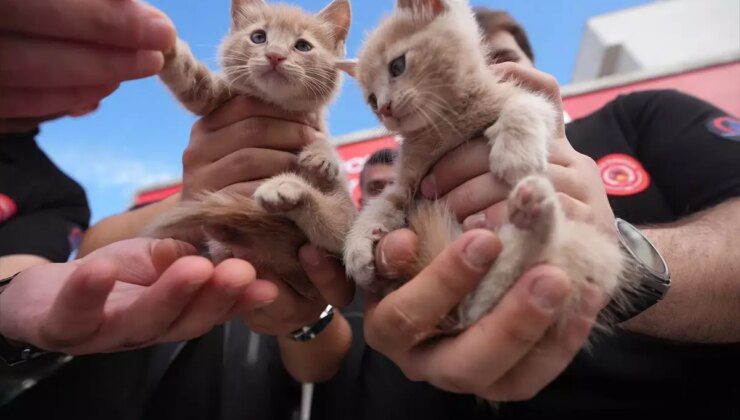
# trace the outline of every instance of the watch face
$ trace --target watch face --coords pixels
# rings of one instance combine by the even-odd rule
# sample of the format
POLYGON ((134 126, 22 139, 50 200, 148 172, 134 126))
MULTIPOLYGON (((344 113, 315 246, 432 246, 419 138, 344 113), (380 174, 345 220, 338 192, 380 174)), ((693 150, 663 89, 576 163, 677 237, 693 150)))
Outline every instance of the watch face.
POLYGON ((637 259, 647 268, 656 274, 663 275, 667 274, 667 268, 662 257, 655 248, 638 230, 628 223, 618 223, 619 230, 629 248, 637 259))

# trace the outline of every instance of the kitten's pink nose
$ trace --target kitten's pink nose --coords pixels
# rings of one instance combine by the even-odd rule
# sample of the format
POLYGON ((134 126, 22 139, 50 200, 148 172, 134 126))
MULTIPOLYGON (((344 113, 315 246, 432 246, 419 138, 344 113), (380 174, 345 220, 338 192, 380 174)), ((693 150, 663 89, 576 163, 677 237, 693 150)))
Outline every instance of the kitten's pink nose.
POLYGON ((267 54, 266 55, 267 59, 269 60, 273 68, 276 68, 280 63, 286 59, 286 57, 282 55, 275 53, 269 53, 267 54))
POLYGON ((393 115, 392 114, 391 103, 390 101, 386 103, 379 107, 379 112, 382 116, 387 117, 392 117, 393 115))

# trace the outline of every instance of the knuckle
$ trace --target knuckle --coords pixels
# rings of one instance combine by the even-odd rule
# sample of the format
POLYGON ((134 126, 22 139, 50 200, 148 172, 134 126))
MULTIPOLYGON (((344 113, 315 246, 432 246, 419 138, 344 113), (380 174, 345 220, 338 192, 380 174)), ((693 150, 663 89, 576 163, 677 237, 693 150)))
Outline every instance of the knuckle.
POLYGON ((480 375, 469 375, 464 370, 453 364, 450 364, 445 366, 439 376, 438 381, 444 388, 456 393, 476 393, 480 386, 472 379, 480 375))
POLYGON ((549 74, 544 74, 542 77, 542 84, 545 91, 549 94, 554 97, 560 97, 560 87, 556 78, 549 74))
POLYGON ((192 146, 187 146, 183 152, 182 157, 182 164, 185 169, 191 168, 196 165, 198 154, 197 150, 192 146))
POLYGON ((513 345, 524 348, 533 347, 538 341, 540 334, 537 332, 519 325, 506 327, 502 332, 505 340, 513 345))
POLYGON ((247 140, 247 144, 252 144, 258 142, 263 137, 267 136, 271 127, 271 123, 268 119, 256 117, 246 119, 241 122, 244 139, 247 140))
POLYGON ((382 343, 391 342, 399 337, 405 337, 415 343, 421 340, 426 334, 407 313, 397 304, 392 301, 386 301, 380 303, 377 309, 378 318, 376 323, 371 326, 371 330, 376 341, 382 343))

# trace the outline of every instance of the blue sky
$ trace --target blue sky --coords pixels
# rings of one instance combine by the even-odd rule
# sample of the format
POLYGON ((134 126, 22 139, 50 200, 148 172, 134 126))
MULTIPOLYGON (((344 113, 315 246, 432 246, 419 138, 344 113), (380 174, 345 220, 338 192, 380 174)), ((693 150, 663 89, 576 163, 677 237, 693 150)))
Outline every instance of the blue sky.
MULTIPOLYGON (((190 128, 195 119, 174 100, 156 78, 126 82, 118 91, 104 101, 99 111, 92 115, 76 119, 65 119, 44 125, 39 140, 42 147, 61 168, 86 188, 91 205, 93 222, 122 211, 129 206, 136 190, 178 179, 181 174, 180 157, 188 142, 190 128)), ((589 17, 650 2, 646 0, 514 0, 479 1, 472 0, 473 4, 508 10, 529 32, 539 68, 556 76, 560 84, 567 84, 570 80, 585 22, 589 17)), ((217 70, 216 47, 229 28, 229 0, 151 0, 150 2, 168 14, 177 26, 180 37, 188 42, 197 56, 217 70)), ((331 109, 329 122, 332 135, 338 135, 377 125, 375 118, 364 104, 358 87, 354 81, 348 79, 341 95, 331 109)), ((354 57, 364 37, 384 15, 392 10, 395 0, 353 0, 353 22, 348 45, 348 54, 354 57)), ((310 11, 319 11, 330 0, 290 0, 310 11)))

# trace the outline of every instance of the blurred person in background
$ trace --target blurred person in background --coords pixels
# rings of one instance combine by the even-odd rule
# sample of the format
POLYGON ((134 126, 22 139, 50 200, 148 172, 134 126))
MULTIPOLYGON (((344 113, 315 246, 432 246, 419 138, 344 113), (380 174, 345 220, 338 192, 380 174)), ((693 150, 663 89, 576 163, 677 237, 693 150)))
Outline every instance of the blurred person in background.
POLYGON ((383 148, 372 153, 365 162, 362 170, 360 173, 360 184, 361 194, 360 203, 361 207, 365 206, 367 201, 381 194, 386 187, 394 182, 395 176, 394 163, 397 159, 398 151, 390 148, 383 148))

